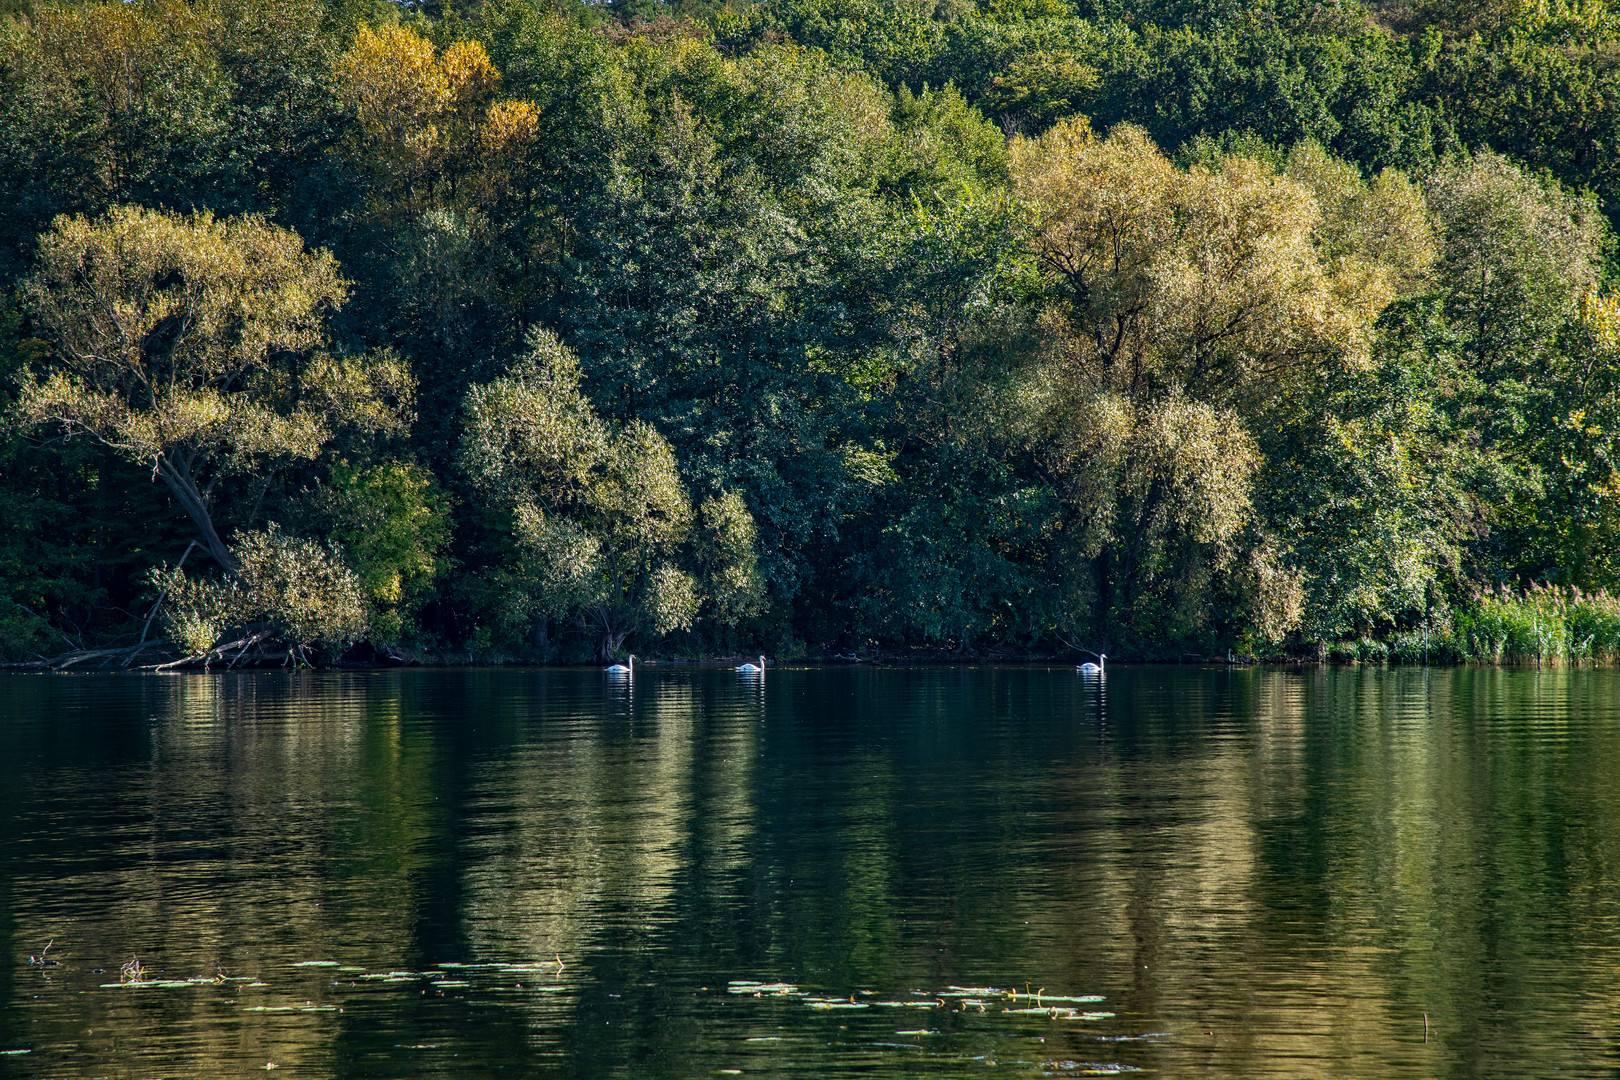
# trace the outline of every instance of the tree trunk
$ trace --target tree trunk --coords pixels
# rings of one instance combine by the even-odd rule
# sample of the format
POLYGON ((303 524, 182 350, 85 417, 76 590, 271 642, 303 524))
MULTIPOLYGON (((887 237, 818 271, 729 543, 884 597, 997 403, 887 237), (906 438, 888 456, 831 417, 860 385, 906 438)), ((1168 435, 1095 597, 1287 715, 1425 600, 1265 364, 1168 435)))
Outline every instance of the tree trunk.
POLYGON ((155 475, 163 481, 180 504, 192 518, 203 538, 203 544, 219 565, 234 577, 239 568, 229 548, 220 537, 211 517, 206 501, 189 472, 179 469, 164 455, 157 459, 155 475))
POLYGON ((598 658, 601 662, 606 663, 615 659, 616 655, 624 640, 628 635, 628 631, 621 632, 608 630, 601 633, 599 637, 598 652, 598 658))
POLYGON ((582 622, 594 628, 598 636, 597 654, 599 661, 606 663, 613 660, 626 637, 638 627, 634 611, 604 603, 599 603, 582 612, 582 622))

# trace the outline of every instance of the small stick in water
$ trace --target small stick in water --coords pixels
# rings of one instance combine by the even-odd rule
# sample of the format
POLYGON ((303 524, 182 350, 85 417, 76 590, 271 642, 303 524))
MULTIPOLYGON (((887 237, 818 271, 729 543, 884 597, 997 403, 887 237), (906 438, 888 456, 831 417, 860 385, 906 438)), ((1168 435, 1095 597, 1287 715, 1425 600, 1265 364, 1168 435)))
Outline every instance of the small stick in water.
POLYGON ((1427 1014, 1426 1012, 1423 1013, 1424 1023, 1424 1042, 1426 1045, 1429 1040, 1429 1024, 1427 1014))

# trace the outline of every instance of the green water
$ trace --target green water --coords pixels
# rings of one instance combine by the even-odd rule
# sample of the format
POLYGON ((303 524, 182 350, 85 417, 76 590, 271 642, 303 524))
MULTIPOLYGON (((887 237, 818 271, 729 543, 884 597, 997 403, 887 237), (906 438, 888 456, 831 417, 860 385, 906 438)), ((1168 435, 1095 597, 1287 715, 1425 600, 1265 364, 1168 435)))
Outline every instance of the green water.
POLYGON ((0 1076, 73 1077, 284 1077, 714 1077, 986 1077, 1143 1072, 1174 1077, 1613 1077, 1620 1069, 1620 672, 1116 668, 1100 683, 1059 669, 773 670, 763 684, 728 671, 647 668, 629 686, 595 671, 483 671, 0 679, 0 1076))

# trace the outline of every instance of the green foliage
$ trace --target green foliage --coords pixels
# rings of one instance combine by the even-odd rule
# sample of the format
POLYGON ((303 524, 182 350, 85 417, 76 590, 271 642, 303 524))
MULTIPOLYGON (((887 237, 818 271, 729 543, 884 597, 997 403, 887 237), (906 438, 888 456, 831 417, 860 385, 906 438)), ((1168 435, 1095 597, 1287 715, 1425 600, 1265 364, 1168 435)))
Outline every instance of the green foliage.
POLYGON ((1208 629, 1215 576, 1230 569, 1253 515, 1252 486, 1259 459, 1252 438, 1232 412, 1176 394, 1139 400, 1106 390, 1080 395, 1060 383, 1047 392, 1041 419, 1043 458, 1061 498, 1069 509, 1060 628, 1067 640, 1098 642, 1103 652, 1118 642, 1134 650, 1152 650, 1156 644, 1190 644, 1208 629))
POLYGON ((397 641, 447 565, 444 552, 450 540, 449 500, 430 474, 414 463, 397 461, 361 468, 340 460, 332 465, 327 482, 317 490, 314 500, 318 514, 331 523, 326 536, 335 547, 343 551, 357 575, 366 600, 373 610, 373 632, 387 642, 397 641))
POLYGON ((1492 376, 1517 376, 1537 366, 1556 343, 1557 332, 1574 313, 1578 302, 1595 286, 1606 232, 1591 202, 1566 195, 1555 183, 1534 178, 1497 154, 1483 153, 1443 164, 1427 178, 1427 199, 1444 239, 1437 274, 1451 322, 1467 335, 1462 342, 1472 364, 1492 376))
POLYGON ((657 50, 632 43, 633 77, 645 87, 646 112, 635 116, 603 185, 578 206, 574 227, 579 238, 546 319, 578 355, 592 402, 605 417, 651 424, 668 439, 684 475, 702 493, 747 490, 761 532, 763 570, 772 596, 789 601, 812 573, 810 553, 832 542, 843 503, 854 496, 837 450, 865 409, 851 378, 862 365, 871 327, 860 316, 873 300, 854 289, 885 222, 874 192, 889 154, 890 100, 866 79, 836 71, 810 55, 777 49, 730 64, 688 41, 657 50))
POLYGON ((1283 403, 1259 428, 1267 463, 1257 487, 1260 507, 1286 561, 1300 575, 1301 607, 1297 628, 1306 642, 1389 634, 1441 612, 1459 576, 1469 538, 1479 524, 1469 482, 1479 463, 1464 442, 1461 446, 1440 400, 1444 374, 1412 346, 1409 330, 1392 315, 1375 366, 1334 366, 1299 401, 1283 403))
POLYGON ((915 95, 904 85, 897 92, 892 116, 896 131, 893 162, 886 183, 897 194, 911 194, 921 198, 950 199, 963 189, 974 190, 1003 186, 1007 177, 1007 153, 1002 135, 952 87, 915 95))
POLYGON ((1463 427, 1473 432, 1490 468, 1487 492, 1493 541, 1477 549, 1487 575, 1552 578, 1589 587, 1605 583, 1582 550, 1594 535, 1611 475, 1606 424, 1610 364, 1592 330, 1604 322, 1603 303, 1593 295, 1610 235, 1589 201, 1573 197, 1497 156, 1482 154, 1435 171, 1425 186, 1442 238, 1434 290, 1447 318, 1427 347, 1451 358, 1456 382, 1451 407, 1463 427))
POLYGON ((581 392, 578 362, 552 334, 536 330, 529 335, 529 349, 507 375, 468 391, 460 464, 473 486, 509 511, 513 560, 497 571, 501 593, 497 614, 508 624, 526 624, 537 618, 577 618, 595 634, 598 657, 610 658, 628 634, 640 630, 659 636, 692 626, 704 604, 733 618, 750 615, 760 601, 753 522, 740 498, 729 493, 694 511, 669 444, 646 422, 615 424, 601 419, 581 392), (700 588, 700 576, 712 587, 706 595, 700 588))
POLYGON ((921 646, 951 646, 965 656, 987 649, 1027 647, 1041 638, 1052 616, 1047 573, 1052 539, 1061 519, 1048 486, 1020 476, 1012 464, 992 456, 976 438, 956 438, 907 459, 905 477, 885 484, 874 495, 873 512, 849 562, 855 611, 849 625, 857 641, 889 641, 921 646))
POLYGON ((1616 66, 1614 47, 1620 28, 1605 5, 1525 5, 1475 9, 1469 13, 1469 22, 1491 10, 1483 25, 1452 22, 1428 30, 1418 48, 1423 70, 1413 94, 1454 126, 1459 144, 1469 147, 1490 147, 1537 170, 1544 170, 1574 188, 1586 187, 1602 192, 1613 216, 1618 173, 1613 149, 1620 134, 1620 67, 1616 66))
POLYGON ((7 218, 29 223, 28 236, 60 212, 100 209, 113 203, 142 200, 163 191, 195 189, 210 166, 205 148, 224 137, 229 90, 210 40, 219 28, 213 11, 180 3, 35 4, 27 17, 7 19, 0 27, 0 77, 7 88, 0 96, 0 129, 7 147, 2 168, 9 182, 20 189, 25 175, 33 180, 27 203, 7 208, 7 218))
POLYGON ((1407 660, 1427 634, 1451 657, 1529 656, 1496 584, 1531 579, 1593 592, 1620 587, 1620 324, 1613 295, 1618 21, 1605 5, 1349 5, 1193 0, 805 0, 385 5, 363 0, 40 2, 0 20, 0 367, 10 432, 0 464, 0 648, 13 656, 138 637, 148 575, 188 551, 185 516, 227 574, 217 580, 170 575, 169 617, 192 645, 257 626, 290 642, 473 645, 476 655, 561 657, 634 648, 913 647, 987 655, 1073 646, 1153 656, 1242 650, 1407 660))
POLYGON ((706 606, 705 615, 719 625, 732 625, 760 613, 765 603, 764 582, 758 566, 756 525, 741 495, 729 490, 719 497, 707 500, 699 506, 699 530, 695 538, 696 558, 702 574, 702 596, 706 606))
POLYGON ((0 19, 0 186, 8 194, 0 209, 0 279, 22 274, 34 238, 62 213, 99 214, 122 202, 185 208, 206 206, 222 214, 281 209, 310 196, 309 174, 320 170, 327 144, 341 126, 341 111, 330 89, 334 44, 328 35, 331 8, 317 0, 222 0, 206 5, 150 0, 140 3, 34 3, 23 13, 0 19))
POLYGON ((1346 13, 1341 21, 1318 17, 1289 24, 1272 13, 1245 8, 1206 25, 1146 27, 1123 48, 1111 52, 1104 74, 1104 90, 1091 115, 1105 123, 1128 118, 1145 126, 1161 144, 1174 147, 1195 137, 1242 130, 1283 147, 1311 139, 1367 166, 1411 166, 1429 159, 1447 135, 1445 123, 1413 93, 1413 60, 1401 40, 1346 13))
POLYGON ((335 651, 367 635, 370 615, 362 583, 337 548, 288 535, 272 522, 266 531, 237 535, 231 549, 237 572, 229 576, 210 579, 188 576, 182 568, 154 569, 149 584, 158 593, 165 632, 190 655, 202 655, 230 640, 263 632, 293 648, 322 647, 335 651))

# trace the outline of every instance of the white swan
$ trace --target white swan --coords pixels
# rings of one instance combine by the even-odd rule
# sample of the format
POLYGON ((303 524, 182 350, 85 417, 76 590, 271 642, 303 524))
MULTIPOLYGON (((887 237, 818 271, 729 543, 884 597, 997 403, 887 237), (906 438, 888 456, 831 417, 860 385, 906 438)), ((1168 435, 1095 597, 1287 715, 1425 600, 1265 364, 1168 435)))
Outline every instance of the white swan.
POLYGON ((758 658, 758 664, 745 663, 735 668, 735 670, 742 673, 759 674, 763 674, 765 670, 765 657, 761 654, 758 658))
POLYGON ((620 664, 614 664, 607 667, 605 671, 612 674, 632 675, 635 657, 632 653, 628 658, 628 665, 620 664))
POLYGON ((1077 666, 1076 670, 1083 673, 1092 673, 1099 674, 1103 673, 1106 659, 1106 654, 1097 654, 1098 659, 1098 663, 1085 662, 1077 666))

